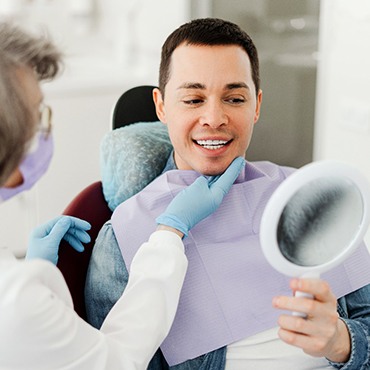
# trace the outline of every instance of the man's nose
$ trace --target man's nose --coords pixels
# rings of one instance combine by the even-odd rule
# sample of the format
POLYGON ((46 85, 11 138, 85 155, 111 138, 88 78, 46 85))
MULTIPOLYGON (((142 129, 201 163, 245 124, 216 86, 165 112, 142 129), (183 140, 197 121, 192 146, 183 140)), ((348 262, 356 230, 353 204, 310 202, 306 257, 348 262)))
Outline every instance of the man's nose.
POLYGON ((204 107, 201 118, 200 119, 200 123, 203 125, 207 125, 213 128, 217 128, 222 125, 226 125, 228 122, 228 118, 224 108, 222 104, 222 102, 214 102, 210 101, 204 107))

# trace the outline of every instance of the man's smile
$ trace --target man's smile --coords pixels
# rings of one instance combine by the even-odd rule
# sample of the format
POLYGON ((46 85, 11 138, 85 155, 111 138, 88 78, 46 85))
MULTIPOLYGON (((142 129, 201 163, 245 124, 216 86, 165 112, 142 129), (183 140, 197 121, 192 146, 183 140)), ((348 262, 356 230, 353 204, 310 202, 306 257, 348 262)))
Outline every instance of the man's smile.
POLYGON ((195 143, 201 146, 206 149, 214 150, 219 149, 223 147, 232 141, 220 140, 194 140, 195 143))

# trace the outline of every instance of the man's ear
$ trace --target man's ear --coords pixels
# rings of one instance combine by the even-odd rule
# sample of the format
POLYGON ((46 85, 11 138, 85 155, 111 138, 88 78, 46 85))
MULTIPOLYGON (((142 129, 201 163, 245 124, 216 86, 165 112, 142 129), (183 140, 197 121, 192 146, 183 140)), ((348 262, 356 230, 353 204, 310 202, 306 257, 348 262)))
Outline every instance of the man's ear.
POLYGON ((153 89, 153 100, 156 108, 156 112, 158 117, 162 123, 166 124, 166 118, 164 102, 161 91, 157 88, 153 89))
POLYGON ((256 106, 254 119, 254 123, 256 123, 258 120, 260 115, 260 111, 262 102, 262 90, 260 89, 257 96, 256 101, 256 106))

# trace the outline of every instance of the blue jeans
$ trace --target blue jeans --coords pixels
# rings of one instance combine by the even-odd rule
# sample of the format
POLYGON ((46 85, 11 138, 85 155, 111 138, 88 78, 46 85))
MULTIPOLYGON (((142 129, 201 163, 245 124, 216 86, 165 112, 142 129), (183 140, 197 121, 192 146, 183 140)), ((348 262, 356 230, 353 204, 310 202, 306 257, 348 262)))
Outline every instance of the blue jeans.
MULTIPOLYGON (((98 329, 112 307, 122 294, 128 281, 128 272, 110 222, 104 225, 99 234, 94 247, 86 279, 85 297, 88 322, 98 329)), ((338 300, 338 313, 347 326, 351 337, 351 355, 349 361, 345 363, 336 363, 328 362, 335 368, 345 370, 370 370, 370 285, 366 286, 343 297, 338 300)), ((169 368, 159 348, 148 367, 149 370, 223 370, 225 366, 226 346, 206 354, 169 368)))

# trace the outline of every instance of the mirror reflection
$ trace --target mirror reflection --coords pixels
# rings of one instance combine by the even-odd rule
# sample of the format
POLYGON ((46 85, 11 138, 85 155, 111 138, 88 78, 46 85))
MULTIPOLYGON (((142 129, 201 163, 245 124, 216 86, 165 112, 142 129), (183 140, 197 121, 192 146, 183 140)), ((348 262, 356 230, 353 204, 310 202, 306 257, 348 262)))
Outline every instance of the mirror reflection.
POLYGON ((315 266, 324 264, 334 259, 349 248, 359 229, 363 218, 363 203, 361 193, 355 184, 348 178, 337 176, 317 178, 309 182, 298 190, 288 201, 279 219, 277 233, 278 246, 283 256, 292 263, 302 266, 315 266))

